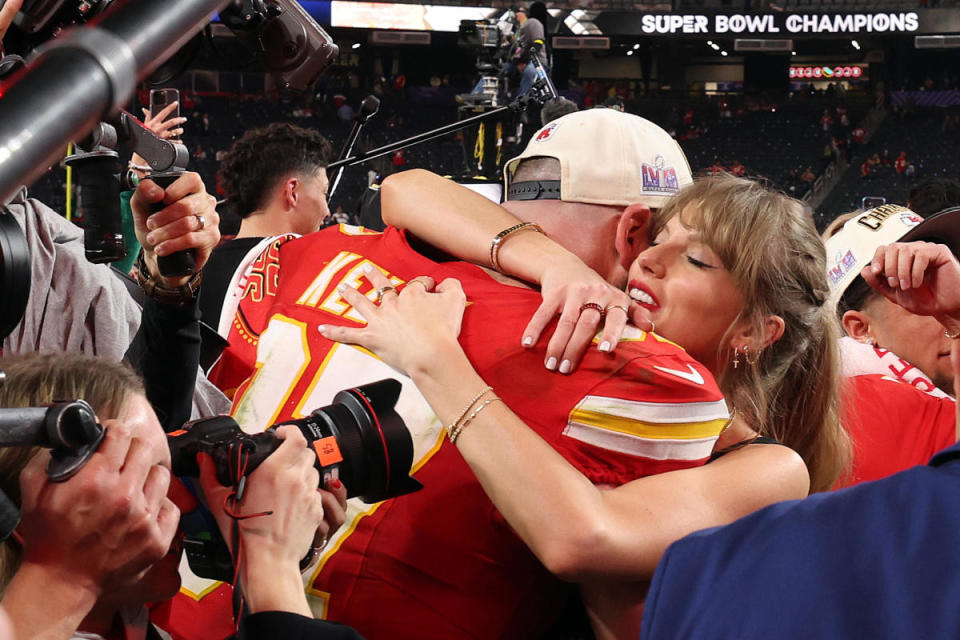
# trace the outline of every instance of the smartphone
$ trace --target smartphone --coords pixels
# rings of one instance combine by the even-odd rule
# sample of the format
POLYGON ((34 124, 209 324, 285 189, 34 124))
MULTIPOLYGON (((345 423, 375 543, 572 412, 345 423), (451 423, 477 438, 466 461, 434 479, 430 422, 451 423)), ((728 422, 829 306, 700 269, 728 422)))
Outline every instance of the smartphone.
POLYGON ((886 197, 870 196, 864 196, 861 200, 861 207, 863 211, 869 210, 882 205, 886 204, 886 197))
MULTIPOLYGON (((155 115, 173 102, 179 102, 179 90, 166 88, 164 89, 153 89, 150 93, 150 103, 149 107, 151 115, 155 115)), ((170 119, 179 117, 180 113, 179 103, 176 108, 171 113, 166 116, 165 121, 170 119)))

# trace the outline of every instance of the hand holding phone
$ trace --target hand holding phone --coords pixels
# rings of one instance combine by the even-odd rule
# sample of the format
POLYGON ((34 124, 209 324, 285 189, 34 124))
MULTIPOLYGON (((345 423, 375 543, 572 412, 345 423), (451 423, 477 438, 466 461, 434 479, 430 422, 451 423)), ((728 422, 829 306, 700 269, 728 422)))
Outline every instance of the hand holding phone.
POLYGON ((159 136, 165 139, 178 140, 183 133, 182 125, 187 119, 180 116, 179 105, 179 91, 175 89, 155 89, 150 91, 150 110, 144 109, 145 125, 159 136))

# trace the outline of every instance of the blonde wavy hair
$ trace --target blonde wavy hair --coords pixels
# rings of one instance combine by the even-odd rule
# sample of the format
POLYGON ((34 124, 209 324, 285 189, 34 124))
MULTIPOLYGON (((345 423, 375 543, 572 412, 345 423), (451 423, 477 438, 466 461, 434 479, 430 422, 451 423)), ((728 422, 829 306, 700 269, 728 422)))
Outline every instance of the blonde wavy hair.
POLYGON ((743 366, 733 367, 727 332, 717 349, 720 361, 729 363, 717 380, 730 405, 759 433, 772 437, 798 452, 809 468, 812 492, 828 490, 847 469, 851 458, 851 442, 839 419, 839 365, 837 320, 828 305, 825 250, 805 204, 752 180, 722 174, 701 179, 680 192, 657 215, 650 229, 652 238, 674 217, 699 233, 703 241, 718 255, 745 303, 734 324, 745 318, 753 323, 757 335, 764 335, 764 319, 775 314, 784 320, 784 335, 743 366))
MULTIPOLYGON (((0 367, 6 375, 6 380, 0 387, 0 407, 7 408, 42 406, 56 400, 84 399, 92 406, 100 420, 117 416, 123 405, 133 394, 144 394, 142 382, 128 365, 77 353, 51 353, 47 354, 31 354, 0 359, 0 367)), ((0 448, 0 488, 18 507, 21 503, 19 476, 23 469, 41 449, 34 447, 0 448)), ((0 545, 0 594, 4 591, 22 562, 22 549, 15 540, 9 539, 0 545)))

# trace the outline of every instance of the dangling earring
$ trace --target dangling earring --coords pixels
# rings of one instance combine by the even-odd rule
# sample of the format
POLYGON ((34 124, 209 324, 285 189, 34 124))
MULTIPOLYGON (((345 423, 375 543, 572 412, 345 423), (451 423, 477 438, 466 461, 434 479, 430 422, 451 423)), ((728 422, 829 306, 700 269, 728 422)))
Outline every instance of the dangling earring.
POLYGON ((734 354, 734 358, 732 363, 734 369, 737 369, 740 363, 740 356, 739 347, 735 347, 734 354))

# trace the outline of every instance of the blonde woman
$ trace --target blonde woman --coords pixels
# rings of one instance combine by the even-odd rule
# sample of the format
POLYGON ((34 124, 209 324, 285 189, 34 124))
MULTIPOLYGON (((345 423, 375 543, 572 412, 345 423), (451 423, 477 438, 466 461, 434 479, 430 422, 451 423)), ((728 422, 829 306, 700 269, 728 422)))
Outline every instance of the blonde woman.
MULTIPOLYGON (((824 306, 827 295, 823 246, 802 204, 752 181, 725 176, 706 179, 684 190, 655 215, 650 245, 630 267, 628 293, 655 325, 657 335, 682 345, 715 375, 735 416, 718 440, 712 461, 703 467, 642 478, 609 492, 590 483, 500 402, 485 403, 462 429, 455 443, 495 505, 546 567, 561 577, 580 583, 598 637, 637 637, 644 588, 667 545, 692 531, 728 522, 768 504, 828 488, 845 467, 849 445, 837 418, 837 362, 834 317, 824 306)), ((443 421, 453 421, 466 401, 485 386, 456 343, 465 300, 457 282, 447 280, 435 288, 430 278, 420 278, 397 295, 386 296, 379 307, 350 289, 343 294, 368 320, 367 328, 323 327, 325 337, 360 344, 409 374, 443 421)), ((470 257, 482 256, 495 233, 518 222, 501 208, 419 172, 384 192, 385 219, 408 227, 432 245, 470 257), (445 208, 459 213, 439 224, 430 214, 445 208), (465 247, 472 239, 486 236, 486 246, 465 247)), ((580 273, 585 281, 595 282, 578 262, 538 233, 522 233, 510 238, 501 249, 499 264, 524 276, 541 271, 541 281, 562 280, 564 292, 554 309, 583 309, 580 303, 596 301, 596 289, 571 285, 569 274, 580 273), (524 264, 524 255, 544 256, 546 251, 557 258, 545 261, 550 267, 524 264), (553 265, 565 274, 562 279, 549 275, 553 265)), ((548 351, 566 355, 565 347, 552 341, 548 351)), ((543 298, 558 299, 555 292, 544 287, 543 298)), ((373 287, 388 285, 374 272, 373 287)), ((609 305, 607 314, 627 315, 609 305)), ((582 330, 566 326, 568 337, 582 330)))

